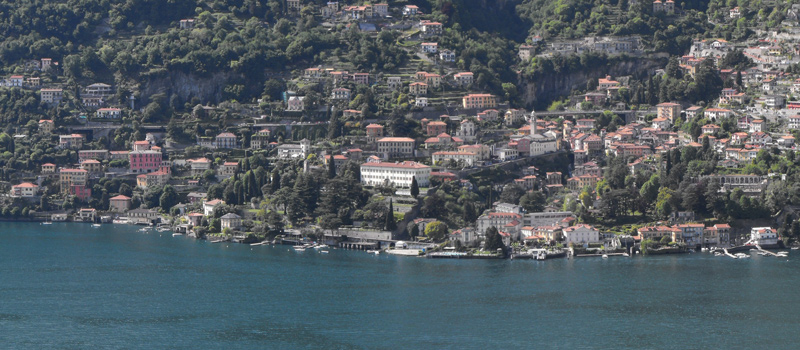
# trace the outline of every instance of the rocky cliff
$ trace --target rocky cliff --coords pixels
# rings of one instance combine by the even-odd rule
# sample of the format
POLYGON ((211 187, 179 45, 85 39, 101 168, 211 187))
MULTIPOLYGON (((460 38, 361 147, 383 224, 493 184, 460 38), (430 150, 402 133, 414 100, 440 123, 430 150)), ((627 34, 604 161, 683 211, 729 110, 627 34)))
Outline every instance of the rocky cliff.
POLYGON ((597 79, 609 75, 615 77, 632 75, 637 76, 644 74, 652 74, 655 70, 665 67, 667 58, 663 55, 656 55, 646 57, 626 59, 598 67, 582 68, 564 73, 552 73, 538 74, 534 79, 522 77, 519 84, 522 95, 523 101, 528 108, 545 109, 553 101, 569 95, 574 90, 585 90, 588 79, 597 79))
POLYGON ((197 98, 202 103, 219 104, 223 99, 223 94, 225 86, 232 80, 236 78, 232 73, 226 72, 218 72, 205 76, 200 76, 178 71, 163 71, 158 74, 153 74, 146 77, 143 82, 141 91, 142 95, 145 99, 152 95, 163 93, 170 97, 175 96, 178 103, 182 104, 197 98))

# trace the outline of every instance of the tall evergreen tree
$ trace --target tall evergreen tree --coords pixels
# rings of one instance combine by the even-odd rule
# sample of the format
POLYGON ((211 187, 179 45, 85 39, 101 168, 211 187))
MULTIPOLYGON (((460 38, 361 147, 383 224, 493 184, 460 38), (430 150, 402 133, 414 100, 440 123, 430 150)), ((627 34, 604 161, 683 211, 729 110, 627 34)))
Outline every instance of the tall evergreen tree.
POLYGON ((413 178, 412 176, 412 181, 410 189, 410 193, 412 197, 417 198, 417 197, 419 194, 419 188, 418 183, 415 176, 413 178))
POLYGON ((336 169, 334 156, 332 151, 329 151, 328 172, 328 178, 331 179, 335 177, 336 177, 336 169))
POLYGON ((280 173, 277 168, 275 169, 274 169, 272 173, 271 186, 272 193, 274 193, 281 188, 281 177, 280 173))
POLYGON ((393 203, 391 198, 390 200, 386 217, 384 228, 387 231, 393 231, 397 228, 395 219, 393 213, 393 203))
POLYGON ((255 172, 251 171, 247 173, 249 174, 247 181, 248 193, 249 197, 254 197, 261 196, 260 189, 261 188, 256 182, 256 176, 255 172))
POLYGON ((488 251, 494 251, 500 248, 505 248, 502 238, 498 230, 495 226, 490 226, 487 230, 485 234, 485 243, 484 248, 488 251))

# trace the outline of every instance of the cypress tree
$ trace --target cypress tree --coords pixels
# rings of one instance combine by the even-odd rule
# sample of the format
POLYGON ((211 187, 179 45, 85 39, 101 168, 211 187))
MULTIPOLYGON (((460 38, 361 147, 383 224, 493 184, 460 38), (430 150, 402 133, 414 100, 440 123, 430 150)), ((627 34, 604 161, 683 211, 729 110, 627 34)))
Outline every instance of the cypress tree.
POLYGON ((336 177, 336 172, 335 161, 334 156, 332 152, 329 152, 329 156, 328 169, 328 177, 331 179, 335 177, 336 177))
POLYGON ((410 193, 412 197, 417 198, 417 197, 419 194, 419 187, 415 175, 413 178, 412 176, 412 181, 410 189, 410 193))
POLYGON ((249 174, 248 178, 248 193, 250 197, 254 197, 261 196, 260 190, 260 186, 256 183, 256 174, 251 171, 247 173, 249 174))
POLYGON ((397 228, 393 213, 393 206, 392 199, 390 199, 390 202, 388 208, 388 214, 387 212, 384 228, 387 231, 393 231, 397 228))
POLYGON ((280 186, 281 178, 280 173, 277 168, 273 170, 272 174, 271 185, 272 193, 275 193, 278 189, 279 191, 281 184, 280 186))

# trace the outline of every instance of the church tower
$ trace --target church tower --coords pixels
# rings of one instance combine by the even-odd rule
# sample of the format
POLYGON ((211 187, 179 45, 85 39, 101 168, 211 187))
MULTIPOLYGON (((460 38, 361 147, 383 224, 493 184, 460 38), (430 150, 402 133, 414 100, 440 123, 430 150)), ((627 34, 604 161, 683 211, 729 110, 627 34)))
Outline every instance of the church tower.
POLYGON ((530 133, 531 135, 535 135, 537 133, 537 129, 536 124, 537 126, 537 120, 535 110, 531 112, 530 119, 530 133))

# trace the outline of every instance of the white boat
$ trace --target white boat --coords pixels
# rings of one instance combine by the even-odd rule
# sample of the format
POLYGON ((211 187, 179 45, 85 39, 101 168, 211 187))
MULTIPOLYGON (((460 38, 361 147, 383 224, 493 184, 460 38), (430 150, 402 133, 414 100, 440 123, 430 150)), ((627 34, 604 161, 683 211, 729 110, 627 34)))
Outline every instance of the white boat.
POLYGON ((800 249, 800 247, 792 247, 791 250, 796 250, 800 249))
POLYGON ((604 254, 602 256, 603 259, 608 259, 608 255, 604 254))
POLYGON ((40 224, 45 225, 52 225, 52 222, 48 221, 44 221, 46 222, 43 222, 40 224))
POLYGON ((97 223, 90 225, 95 228, 97 228, 101 227, 101 224, 95 224, 97 223))
POLYGON ((137 231, 141 232, 148 232, 148 229, 146 228, 142 228, 137 231))
POLYGON ((323 244, 318 244, 312 247, 315 249, 318 249, 327 248, 327 246, 323 244))
POLYGON ((327 254, 330 252, 327 250, 320 250, 322 251, 318 251, 323 254, 327 254))
POLYGON ((306 249, 306 247, 304 246, 294 246, 293 249, 298 252, 304 252, 306 249))
POLYGON ((268 244, 268 241, 260 241, 262 242, 252 243, 249 245, 253 246, 257 246, 264 245, 268 244))
POLYGON ((175 236, 179 236, 184 234, 181 233, 174 233, 172 234, 173 238, 175 236))
POLYGON ((380 254, 380 250, 370 250, 366 251, 370 254, 380 255, 378 254, 380 254))

